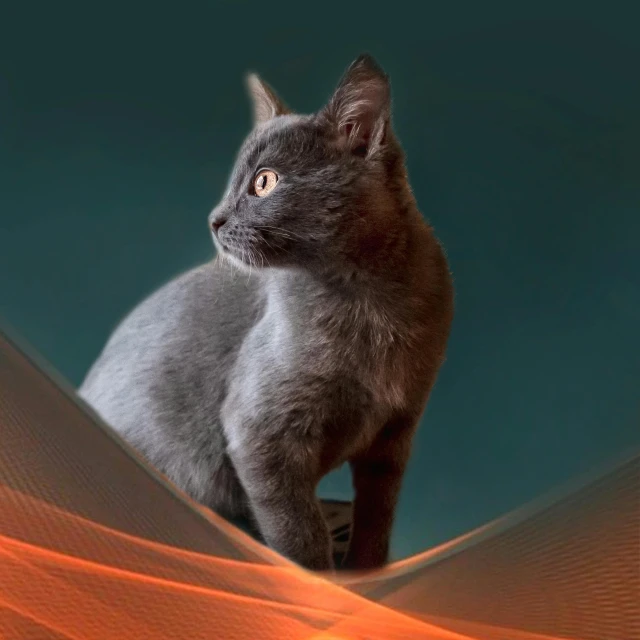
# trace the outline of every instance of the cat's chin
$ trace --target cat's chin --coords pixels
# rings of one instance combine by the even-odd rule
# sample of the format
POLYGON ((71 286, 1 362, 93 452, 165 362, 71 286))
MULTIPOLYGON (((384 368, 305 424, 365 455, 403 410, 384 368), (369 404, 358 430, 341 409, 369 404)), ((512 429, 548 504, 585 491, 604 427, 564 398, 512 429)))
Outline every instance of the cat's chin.
POLYGON ((250 263, 233 254, 231 251, 223 249, 219 249, 218 254, 223 260, 227 261, 235 267, 245 272, 250 273, 254 271, 262 269, 264 265, 257 264, 253 261, 250 263))

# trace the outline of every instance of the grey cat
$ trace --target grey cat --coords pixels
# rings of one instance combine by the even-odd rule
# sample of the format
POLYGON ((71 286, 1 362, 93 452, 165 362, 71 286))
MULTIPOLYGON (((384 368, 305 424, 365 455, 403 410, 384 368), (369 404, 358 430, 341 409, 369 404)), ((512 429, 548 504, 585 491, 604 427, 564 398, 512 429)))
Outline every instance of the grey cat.
POLYGON ((254 75, 247 77, 256 123, 241 149, 226 192, 208 219, 218 258, 171 281, 134 309, 116 329, 80 389, 80 395, 135 448, 188 495, 226 517, 252 518, 267 544, 304 567, 316 570, 332 570, 331 539, 315 493, 321 478, 347 461, 351 467, 355 492, 352 536, 343 567, 358 570, 377 567, 387 562, 394 512, 413 436, 444 357, 453 313, 453 286, 444 252, 419 212, 408 183, 403 153, 391 127, 389 79, 370 56, 362 55, 349 67, 327 105, 314 115, 292 115, 269 86, 254 75))

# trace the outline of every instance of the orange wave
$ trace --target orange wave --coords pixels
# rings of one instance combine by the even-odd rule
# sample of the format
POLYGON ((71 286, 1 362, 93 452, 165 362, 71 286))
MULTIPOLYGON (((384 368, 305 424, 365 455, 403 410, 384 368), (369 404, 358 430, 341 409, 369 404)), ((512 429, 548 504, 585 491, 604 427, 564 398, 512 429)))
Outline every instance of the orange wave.
MULTIPOLYGON (((0 583, 2 587, 1 606, 23 620, 29 620, 69 638, 245 638, 256 632, 262 638, 309 638, 319 631, 331 632, 335 638, 362 637, 413 638, 463 640, 469 636, 443 630, 434 625, 390 610, 296 567, 278 567, 209 556, 171 547, 107 529, 3 487, 0 491, 0 508, 3 514, 3 528, 8 522, 16 537, 0 535, 0 583), (41 540, 40 546, 20 539, 30 535, 41 540)), ((4 612, 3 637, 21 637, 11 634, 11 626, 19 624, 4 612)))
POLYGON ((632 454, 605 472, 421 554, 367 574, 316 575, 305 571, 263 546, 221 518, 189 500, 144 462, 119 438, 79 406, 72 393, 46 375, 0 334, 0 637, 4 640, 254 639, 329 640, 640 640, 640 455, 632 454))

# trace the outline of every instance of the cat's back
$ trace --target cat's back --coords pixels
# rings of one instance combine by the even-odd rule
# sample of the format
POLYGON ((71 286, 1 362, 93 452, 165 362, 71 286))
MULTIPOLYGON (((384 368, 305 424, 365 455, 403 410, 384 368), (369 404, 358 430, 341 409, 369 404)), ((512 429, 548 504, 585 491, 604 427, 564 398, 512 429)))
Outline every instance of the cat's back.
POLYGON ((256 277, 239 272, 225 261, 217 259, 185 273, 162 286, 131 311, 116 328, 79 389, 79 394, 110 423, 119 430, 126 430, 126 425, 142 418, 148 419, 149 412, 166 412, 169 404, 173 410, 184 402, 183 394, 191 394, 190 405, 199 399, 194 394, 206 395, 206 390, 219 389, 230 367, 244 336, 255 322, 261 308, 260 284, 256 277))

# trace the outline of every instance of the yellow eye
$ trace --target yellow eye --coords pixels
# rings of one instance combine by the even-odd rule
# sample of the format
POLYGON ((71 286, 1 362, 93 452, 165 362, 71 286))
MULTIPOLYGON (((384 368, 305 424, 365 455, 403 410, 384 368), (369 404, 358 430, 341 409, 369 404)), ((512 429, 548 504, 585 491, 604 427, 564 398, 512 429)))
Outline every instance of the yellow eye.
POLYGON ((263 197, 269 194, 275 187, 279 178, 276 173, 270 170, 261 170, 256 176, 254 180, 254 191, 256 196, 263 197))

